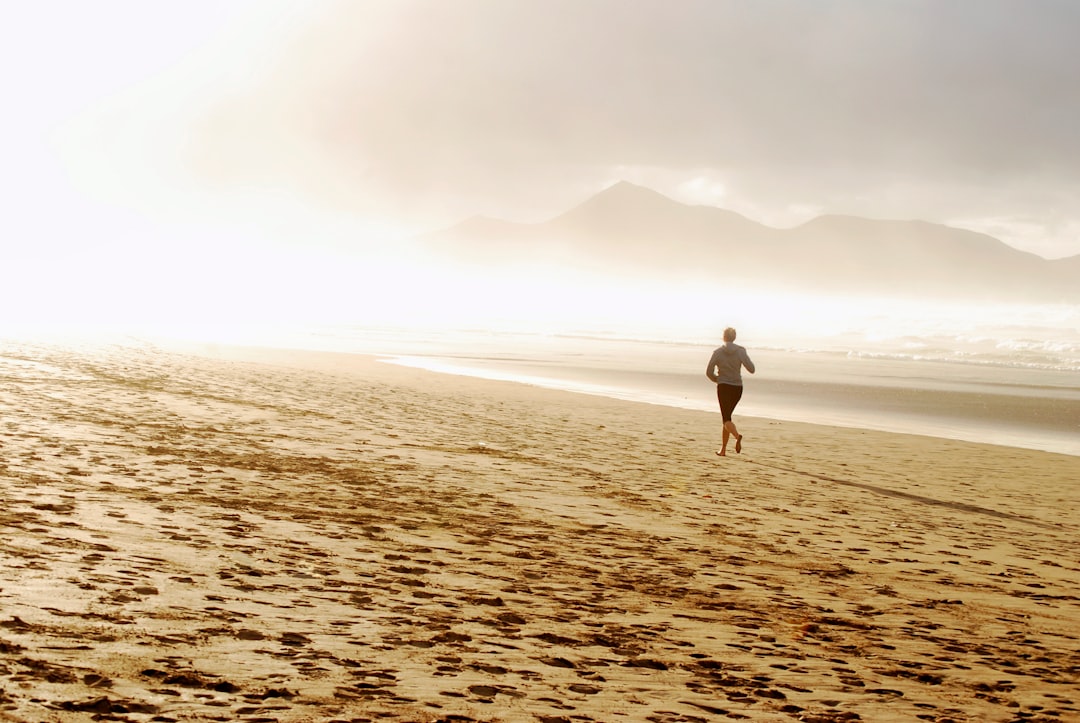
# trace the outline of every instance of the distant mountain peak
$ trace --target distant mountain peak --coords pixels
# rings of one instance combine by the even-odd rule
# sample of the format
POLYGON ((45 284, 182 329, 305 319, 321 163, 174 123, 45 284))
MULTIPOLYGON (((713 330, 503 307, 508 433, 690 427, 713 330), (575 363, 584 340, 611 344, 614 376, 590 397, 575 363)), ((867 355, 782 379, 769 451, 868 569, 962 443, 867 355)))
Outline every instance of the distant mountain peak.
POLYGON ((604 189, 585 201, 583 205, 597 202, 610 203, 614 202, 623 203, 660 203, 677 206, 685 205, 653 189, 635 184, 625 180, 621 180, 604 189))
POLYGON ((662 194, 650 188, 624 180, 619 180, 601 191, 598 195, 607 194, 645 194, 666 197, 662 194))
POLYGON ((754 223, 736 213, 716 206, 688 204, 674 199, 653 189, 623 180, 611 185, 580 203, 554 220, 613 215, 617 218, 626 215, 641 217, 665 218, 673 221, 686 215, 704 213, 727 216, 745 222, 754 223))

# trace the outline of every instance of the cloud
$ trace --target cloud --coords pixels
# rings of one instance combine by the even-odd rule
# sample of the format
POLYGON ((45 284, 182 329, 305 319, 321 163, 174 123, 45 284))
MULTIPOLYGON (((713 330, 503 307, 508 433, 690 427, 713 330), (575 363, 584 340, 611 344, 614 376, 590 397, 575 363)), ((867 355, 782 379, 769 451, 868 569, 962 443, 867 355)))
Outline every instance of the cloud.
POLYGON ((1064 0, 1001 0, 878 2, 859 0, 641 0, 630 4, 619 0, 357 0, 293 8, 294 31, 258 69, 247 66, 244 87, 235 87, 192 122, 185 144, 189 168, 210 185, 286 184, 319 203, 419 225, 449 223, 476 212, 529 220, 551 215, 610 181, 618 170, 674 196, 722 188, 725 206, 776 224, 800 221, 798 209, 935 220, 990 218, 1007 235, 1012 216, 1025 244, 1049 255, 1080 253, 1080 240, 1054 237, 1049 226, 1070 227, 1080 216, 1080 86, 1074 81, 1080 53, 1071 31, 1080 25, 1080 5, 1064 0), (1031 230, 1046 217, 1045 236, 1031 230))

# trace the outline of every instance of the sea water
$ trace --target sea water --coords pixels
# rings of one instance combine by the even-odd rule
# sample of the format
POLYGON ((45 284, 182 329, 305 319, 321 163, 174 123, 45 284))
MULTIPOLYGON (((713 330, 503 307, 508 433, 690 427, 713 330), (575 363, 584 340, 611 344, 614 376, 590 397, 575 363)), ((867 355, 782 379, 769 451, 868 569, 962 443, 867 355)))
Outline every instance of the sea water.
MULTIPOLYGON (((995 309, 989 320, 952 322, 941 312, 922 325, 877 319, 815 335, 761 333, 752 328, 739 333, 757 367, 757 374, 744 374, 745 393, 737 415, 908 433, 1080 455, 1080 310, 1076 307, 1024 307, 1007 310, 995 309)), ((289 346, 381 355, 388 361, 445 373, 514 381, 544 387, 697 410, 718 411, 713 385, 705 377, 705 366, 722 330, 711 339, 697 329, 625 329, 592 327, 526 330, 505 326, 433 328, 336 324, 310 325, 295 331, 289 346)))
MULTIPOLYGON (((744 375, 745 392, 736 415, 907 433, 1080 455, 1080 305, 1038 305, 842 302, 763 298, 741 300, 737 310, 738 342, 747 347, 758 371, 744 375), (754 315, 749 311, 767 305, 770 313, 754 315)), ((556 389, 718 413, 714 387, 704 375, 708 357, 720 341, 724 325, 704 318, 714 304, 697 301, 694 306, 646 320, 621 308, 608 320, 519 318, 511 311, 484 319, 443 317, 379 323, 369 315, 358 323, 304 321, 198 326, 164 336, 191 341, 377 355, 389 362, 424 368, 436 372, 508 380, 556 389)), ((157 331, 143 330, 141 338, 163 337, 157 331)))

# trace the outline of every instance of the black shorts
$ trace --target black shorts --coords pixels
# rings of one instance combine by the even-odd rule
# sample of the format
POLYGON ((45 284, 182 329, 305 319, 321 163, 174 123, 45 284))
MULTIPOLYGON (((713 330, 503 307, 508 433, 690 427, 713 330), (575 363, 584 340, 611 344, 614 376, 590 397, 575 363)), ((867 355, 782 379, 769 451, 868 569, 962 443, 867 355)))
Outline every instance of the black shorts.
POLYGON ((724 422, 731 421, 734 410, 741 398, 743 391, 743 385, 717 384, 717 396, 724 422))

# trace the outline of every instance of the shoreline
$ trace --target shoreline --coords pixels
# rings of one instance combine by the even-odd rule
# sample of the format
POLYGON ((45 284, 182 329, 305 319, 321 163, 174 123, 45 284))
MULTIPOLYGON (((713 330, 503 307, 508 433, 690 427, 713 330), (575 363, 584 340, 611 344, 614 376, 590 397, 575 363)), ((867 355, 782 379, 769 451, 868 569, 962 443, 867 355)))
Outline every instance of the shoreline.
POLYGON ((923 437, 746 418, 744 452, 720 460, 713 453, 720 429, 714 414, 426 372, 351 354, 198 346, 0 347, 0 490, 7 539, 0 551, 0 715, 13 720, 83 723, 104 718, 124 720, 428 721, 583 723, 619 720, 906 721, 926 718, 957 723, 1067 720, 1080 714, 1073 692, 1080 659, 1080 567, 1062 554, 1080 534, 1075 457, 923 437))
MULTIPOLYGON (((737 411, 738 416, 903 434, 911 434, 1080 456, 1080 399, 949 389, 925 389, 893 385, 746 377, 748 391, 737 411)), ((697 411, 718 412, 712 390, 702 374, 675 374, 581 367, 550 363, 542 364, 494 358, 462 358, 434 355, 384 355, 388 362, 440 373, 525 384, 545 388, 697 411)))
MULTIPOLYGON (((1000 367, 951 361, 857 355, 850 358, 836 351, 762 349, 754 351, 760 373, 744 378, 748 389, 738 409, 740 416, 951 439, 1080 456, 1080 390, 1073 375, 1053 369, 1000 367)), ((602 337, 471 332, 460 338, 454 333, 405 335, 405 330, 354 330, 353 336, 286 334, 275 341, 218 342, 144 335, 112 334, 115 343, 153 343, 165 348, 293 349, 302 352, 372 356, 435 370, 685 409, 716 412, 714 393, 697 362, 707 357, 708 349, 691 344, 602 337)))

